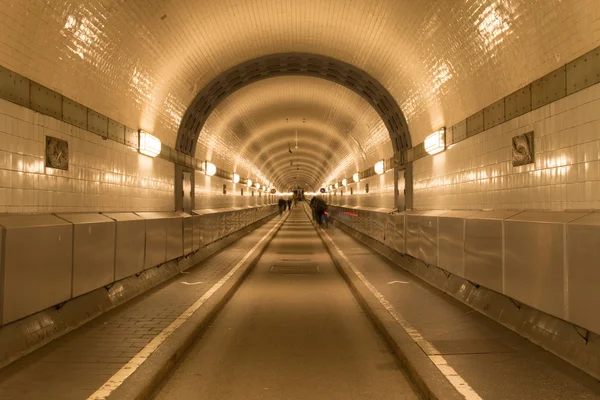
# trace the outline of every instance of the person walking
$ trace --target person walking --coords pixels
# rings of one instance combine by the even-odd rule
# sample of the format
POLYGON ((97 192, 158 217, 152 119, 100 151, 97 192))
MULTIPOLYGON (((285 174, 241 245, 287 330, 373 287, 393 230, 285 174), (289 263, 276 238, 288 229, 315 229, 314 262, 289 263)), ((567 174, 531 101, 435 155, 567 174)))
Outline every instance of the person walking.
POLYGON ((288 210, 292 211, 291 210, 292 202, 292 199, 290 198, 287 199, 288 210))
POLYGON ((280 218, 285 210, 286 204, 286 203, 284 199, 282 198, 280 198, 278 202, 278 203, 279 212, 280 218))
POLYGON ((326 203, 323 198, 318 198, 316 201, 315 206, 317 217, 317 222, 321 227, 324 223, 328 228, 328 217, 327 210, 328 208, 326 203))
POLYGON ((314 222, 318 222, 317 217, 316 207, 317 197, 315 196, 313 197, 312 197, 310 201, 310 205, 312 213, 312 217, 314 222))

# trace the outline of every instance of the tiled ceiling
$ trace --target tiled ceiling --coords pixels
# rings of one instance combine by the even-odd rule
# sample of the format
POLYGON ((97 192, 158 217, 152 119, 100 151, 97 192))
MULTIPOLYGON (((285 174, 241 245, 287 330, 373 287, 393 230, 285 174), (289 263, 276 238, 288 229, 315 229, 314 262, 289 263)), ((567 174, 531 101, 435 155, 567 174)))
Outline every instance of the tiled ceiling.
MULTIPOLYGON (((434 129, 451 125, 600 44, 600 0, 309 0, 287 1, 265 0, 94 0, 90 1, 0 0, 0 63, 122 123, 151 131, 167 144, 174 147, 181 117, 193 98, 205 85, 222 72, 245 61, 268 54, 288 52, 316 53, 335 58, 364 70, 380 82, 395 98, 408 122, 413 144, 417 144, 434 129)), ((227 168, 225 157, 241 167, 260 169, 264 174, 268 159, 253 160, 248 153, 239 153, 234 149, 254 146, 241 141, 252 140, 264 148, 267 133, 249 131, 268 127, 266 106, 284 93, 263 93, 260 100, 253 103, 243 99, 243 93, 235 97, 247 111, 221 107, 202 133, 214 139, 200 137, 197 155, 200 159, 212 149, 212 156, 224 158, 222 168, 227 168), (244 132, 232 132, 236 119, 248 120, 250 109, 264 114, 254 116, 244 132), (229 132, 217 132, 221 125, 229 132), (226 142, 227 138, 241 142, 226 142)), ((377 152, 370 145, 327 136, 321 143, 333 143, 332 155, 314 162, 328 161, 332 169, 318 173, 331 175, 360 161, 361 146, 367 160, 377 152)), ((340 126, 350 126, 364 116, 333 124, 317 118, 338 107, 335 100, 328 106, 319 105, 308 118, 313 136, 329 135, 340 126)), ((305 97, 289 105, 290 117, 308 113, 305 97)), ((313 95, 326 99, 327 83, 313 83, 313 95)), ((379 146, 389 146, 378 130, 370 134, 360 133, 361 141, 374 135, 379 146)), ((273 113, 272 129, 278 130, 285 109, 273 113)), ((289 79, 288 95, 303 90, 296 79, 289 79)), ((260 83, 245 88, 261 90, 275 83, 260 83)), ((352 95, 335 88, 343 96, 342 101, 351 101, 352 95)), ((277 149, 272 150, 273 168, 280 168, 275 162, 277 149)), ((348 128, 337 132, 338 136, 347 135, 348 128)), ((371 128, 380 130, 381 124, 371 124, 371 128)))
POLYGON ((393 154, 388 133, 382 120, 372 107, 358 95, 340 85, 322 79, 296 76, 267 79, 242 88, 224 100, 211 115, 200 134, 196 153, 196 157, 210 159, 218 165, 252 179, 269 180, 278 188, 298 185, 313 188, 338 176, 348 176, 393 154))

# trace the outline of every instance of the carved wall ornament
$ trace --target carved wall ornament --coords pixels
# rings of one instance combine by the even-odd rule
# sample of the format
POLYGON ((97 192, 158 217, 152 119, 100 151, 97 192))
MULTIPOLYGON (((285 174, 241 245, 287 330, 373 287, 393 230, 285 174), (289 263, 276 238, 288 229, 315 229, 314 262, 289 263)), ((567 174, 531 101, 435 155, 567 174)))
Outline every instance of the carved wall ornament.
POLYGON ((534 162, 534 131, 519 135, 512 138, 512 163, 513 167, 529 164, 534 162))

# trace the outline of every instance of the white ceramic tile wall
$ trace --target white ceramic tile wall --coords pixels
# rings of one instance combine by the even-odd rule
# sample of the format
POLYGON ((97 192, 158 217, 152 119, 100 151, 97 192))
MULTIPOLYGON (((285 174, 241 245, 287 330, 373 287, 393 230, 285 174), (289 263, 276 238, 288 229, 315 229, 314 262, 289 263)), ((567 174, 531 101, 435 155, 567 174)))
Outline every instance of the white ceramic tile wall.
POLYGON ((394 175, 394 171, 389 171, 381 175, 376 175, 363 180, 357 183, 348 184, 345 188, 338 188, 335 195, 329 195, 329 204, 343 206, 355 206, 379 208, 394 208, 394 183, 393 179, 394 175), (366 184, 369 184, 369 193, 365 193, 366 184), (351 188, 353 192, 351 195, 351 188))
MULTIPOLYGON (((422 142, 425 136, 442 126, 450 126, 571 60, 600 45, 600 3, 596 0, 482 0, 460 1, 436 0, 371 0, 235 1, 79 1, 0 0, 0 64, 133 128, 142 128, 156 134, 166 145, 175 146, 178 125, 187 107, 202 88, 221 73, 242 62, 268 54, 294 52, 323 54, 351 64, 367 72, 387 88, 405 114, 414 145, 422 142)), ((360 160, 362 156, 360 148, 369 140, 356 140, 360 143, 339 149, 339 160, 360 160)), ((226 146, 200 142, 225 158, 231 148, 242 149, 245 143, 231 142, 226 146)), ((340 133, 345 136, 355 128, 353 118, 344 118, 340 133)), ((240 110, 231 109, 223 111, 221 120, 235 119, 240 110)), ((277 101, 277 92, 270 91, 264 102, 277 101)), ((246 155, 230 154, 242 163, 246 155)), ((257 161, 250 169, 261 169, 265 166, 257 161)), ((367 128, 373 138, 377 130, 367 128)), ((336 166, 326 174, 336 174, 336 166)), ((273 121, 282 119, 276 113, 273 121)))
POLYGON ((110 140, 103 140, 97 135, 15 104, 0 99, 0 212, 41 212, 132 211, 172 211, 174 206, 173 192, 174 165, 165 160, 143 156, 126 146, 110 140), (45 136, 51 136, 69 141, 69 171, 45 168, 45 136))
POLYGON ((248 187, 244 184, 236 184, 231 181, 215 176, 208 176, 201 172, 195 171, 195 210, 250 206, 264 205, 270 203, 275 202, 275 196, 248 187), (226 194, 223 194, 223 185, 226 185, 226 194), (242 196, 241 192, 242 188, 244 192, 242 196))
POLYGON ((387 87, 406 115, 415 145, 434 129, 455 123, 600 44, 600 5, 597 0, 482 0, 460 1, 436 0, 407 1, 391 0, 218 1, 78 1, 0 0, 0 63, 89 107, 129 126, 147 129, 159 135, 162 141, 173 146, 180 119, 191 100, 205 84, 230 67, 262 55, 297 51, 327 55, 352 64, 366 71, 387 87))
POLYGON ((312 189, 319 184, 354 168, 365 169, 382 159, 391 157, 393 153, 388 131, 375 109, 357 94, 339 84, 320 79, 299 76, 270 78, 244 87, 223 100, 209 117, 199 137, 196 158, 209 159, 221 168, 246 176, 271 179, 277 189, 284 191, 291 187, 303 186, 312 189))
POLYGON ((600 85, 595 85, 567 97, 460 142, 443 153, 418 160, 414 163, 414 204, 417 209, 600 209, 600 85), (535 164, 512 168, 511 137, 534 130, 535 138, 535 164))

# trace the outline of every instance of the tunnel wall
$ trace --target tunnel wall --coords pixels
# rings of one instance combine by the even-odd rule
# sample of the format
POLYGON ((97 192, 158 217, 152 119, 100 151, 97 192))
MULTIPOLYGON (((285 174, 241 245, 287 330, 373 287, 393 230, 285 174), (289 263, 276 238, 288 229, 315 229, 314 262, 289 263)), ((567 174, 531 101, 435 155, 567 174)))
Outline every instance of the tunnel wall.
POLYGON ((600 85, 594 85, 459 142, 440 154, 425 157, 414 162, 414 208, 423 210, 430 209, 550 209, 555 210, 600 208, 600 105, 600 85), (513 136, 534 131, 535 164, 516 167, 512 166, 511 140, 513 136))
POLYGON ((600 322, 597 317, 597 311, 600 306, 600 295, 593 283, 599 278, 596 265, 600 246, 600 213, 585 211, 419 211, 390 214, 357 208, 330 206, 331 215, 337 221, 399 253, 408 255, 423 262, 427 267, 435 267, 506 296, 540 311, 600 334, 600 322))
POLYGON ((111 140, 104 140, 98 135, 13 103, 0 99, 0 212, 18 213, 25 212, 66 212, 113 211, 172 211, 174 206, 174 164, 162 159, 143 156, 125 145, 111 140), (67 140, 69 144, 69 171, 45 168, 45 136, 67 140))
POLYGON ((196 252, 266 218, 273 216, 277 211, 276 204, 234 209, 202 210, 191 214, 168 212, 39 214, 29 215, 0 215, 0 327, 50 307, 58 305, 118 281, 196 252), (33 242, 37 251, 30 251, 33 242))
POLYGON ((350 183, 345 187, 341 187, 328 195, 329 204, 341 206, 343 205, 379 208, 394 208, 394 171, 390 170, 381 175, 375 175, 364 179, 356 183, 350 183), (366 194, 366 185, 369 184, 369 192, 366 194))
POLYGON ((195 171, 195 209, 199 210, 206 209, 214 209, 236 207, 258 206, 276 202, 276 196, 262 192, 254 188, 249 188, 246 184, 234 183, 230 180, 225 179, 215 176, 208 176, 199 171, 195 171))

